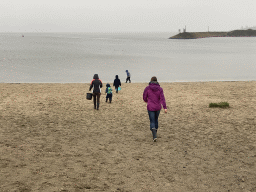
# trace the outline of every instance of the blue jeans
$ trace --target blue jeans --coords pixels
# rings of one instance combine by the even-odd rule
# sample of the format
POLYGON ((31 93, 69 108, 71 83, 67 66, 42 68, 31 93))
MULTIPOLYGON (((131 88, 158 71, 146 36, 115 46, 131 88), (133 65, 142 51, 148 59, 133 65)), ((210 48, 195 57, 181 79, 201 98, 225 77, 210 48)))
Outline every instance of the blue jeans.
POLYGON ((150 122, 150 129, 152 132, 152 128, 155 128, 157 131, 158 127, 158 118, 160 113, 160 109, 159 111, 148 111, 150 122))

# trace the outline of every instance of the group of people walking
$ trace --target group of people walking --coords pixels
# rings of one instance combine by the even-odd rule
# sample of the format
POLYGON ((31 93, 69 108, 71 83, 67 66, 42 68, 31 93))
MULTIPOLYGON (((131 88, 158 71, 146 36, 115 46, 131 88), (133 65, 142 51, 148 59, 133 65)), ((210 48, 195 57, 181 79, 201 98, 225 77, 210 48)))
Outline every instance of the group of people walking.
MULTIPOLYGON (((148 86, 144 89, 143 96, 143 101, 147 103, 147 107, 150 123, 150 129, 152 133, 153 139, 154 143, 155 142, 157 141, 158 119, 162 105, 166 114, 167 112, 167 108, 164 95, 163 90, 160 86, 155 76, 153 76, 150 81, 148 86)), ((102 81, 99 78, 98 74, 94 74, 92 82, 91 80, 89 91, 93 88, 93 95, 94 109, 95 109, 99 110, 100 98, 102 85, 102 81)), ((107 83, 105 93, 107 93, 106 98, 106 103, 109 99, 110 104, 112 100, 112 91, 113 91, 109 83, 108 85, 107 83)), ((117 74, 113 84, 115 88, 117 94, 119 86, 121 86, 121 82, 117 74)), ((130 76, 131 78, 130 74, 127 69, 126 71, 127 75, 126 84, 128 80, 131 84, 130 76)))
MULTIPOLYGON (((107 93, 106 99, 106 103, 108 100, 109 99, 110 104, 112 100, 112 89, 109 83, 108 85, 107 83, 106 88, 107 86, 105 93, 107 93)), ((114 81, 113 86, 115 86, 116 93, 118 93, 119 86, 121 86, 121 82, 119 78, 118 79, 118 75, 116 75, 116 79, 114 81)))
MULTIPOLYGON (((93 93, 94 109, 95 109, 99 110, 100 98, 102 85, 102 81, 99 78, 98 74, 96 74, 93 76, 93 80, 91 81, 89 90, 90 92, 93 87, 93 93), (96 104, 97 102, 97 106, 96 104)), ((107 93, 106 98, 106 102, 107 102, 109 98, 109 102, 111 103, 112 99, 112 89, 110 85, 111 84, 107 84, 105 93, 107 93)), ((118 89, 120 85, 121 87, 121 82, 117 75, 116 74, 116 79, 114 81, 113 86, 115 86, 116 92, 117 93, 118 93, 118 89)), ((131 82, 130 78, 131 76, 130 71, 126 70, 127 75, 126 82, 126 84, 128 80, 130 84, 131 82)))

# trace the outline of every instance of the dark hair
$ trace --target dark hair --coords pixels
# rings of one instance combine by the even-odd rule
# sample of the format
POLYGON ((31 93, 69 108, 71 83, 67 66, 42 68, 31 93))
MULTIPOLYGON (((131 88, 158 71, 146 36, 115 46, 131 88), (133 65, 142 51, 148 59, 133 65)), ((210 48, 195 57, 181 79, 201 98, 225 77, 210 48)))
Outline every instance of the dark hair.
POLYGON ((98 74, 94 74, 93 79, 99 79, 99 78, 98 74))
POLYGON ((157 79, 154 75, 151 79, 151 81, 157 81, 157 79))

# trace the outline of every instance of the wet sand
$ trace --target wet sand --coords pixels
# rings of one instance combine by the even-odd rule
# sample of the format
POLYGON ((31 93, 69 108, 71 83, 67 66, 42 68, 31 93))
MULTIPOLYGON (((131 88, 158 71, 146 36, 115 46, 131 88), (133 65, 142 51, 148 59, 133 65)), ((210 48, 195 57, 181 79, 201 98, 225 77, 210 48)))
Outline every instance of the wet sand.
MULTIPOLYGON (((119 94, 113 93, 113 100, 111 104, 105 102, 105 93, 101 97, 100 110, 94 110, 92 100, 86 100, 86 94, 89 89, 89 84, 0 84, 0 185, 1 191, 73 191, 77 192, 82 191, 174 191, 227 191, 238 192, 245 191, 249 192, 256 191, 256 90, 256 81, 244 82, 166 83, 159 83, 163 89, 168 109, 167 115, 162 108, 159 119, 158 141, 154 144, 149 127, 149 119, 145 103, 142 99, 144 88, 149 84, 143 83, 123 83, 119 94), (230 108, 209 108, 209 103, 229 102, 230 108)), ((104 84, 103 89, 104 92, 107 84, 104 84)))

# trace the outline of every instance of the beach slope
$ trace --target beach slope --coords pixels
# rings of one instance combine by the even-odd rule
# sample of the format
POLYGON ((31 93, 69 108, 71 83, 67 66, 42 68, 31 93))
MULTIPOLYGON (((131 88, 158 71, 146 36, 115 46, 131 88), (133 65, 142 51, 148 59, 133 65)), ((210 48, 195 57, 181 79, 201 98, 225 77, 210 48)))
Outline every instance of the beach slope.
MULTIPOLYGON (((85 99, 90 84, 15 84, 1 83, 0 112, 0 165, 1 169, 0 180, 1 191, 169 191, 203 191, 230 191, 235 192, 256 190, 256 172, 255 168, 256 132, 256 81, 244 82, 166 83, 159 83, 163 89, 168 109, 167 115, 161 110, 159 120, 158 141, 154 144, 149 127, 149 119, 145 103, 142 99, 142 95, 147 83, 122 83, 122 89, 117 95, 114 91, 112 104, 106 103, 104 93, 101 97, 100 110, 94 110, 92 101, 85 99), (209 108, 210 103, 226 102, 230 103, 230 108, 209 108)), ((102 92, 106 89, 105 83, 102 92)))

